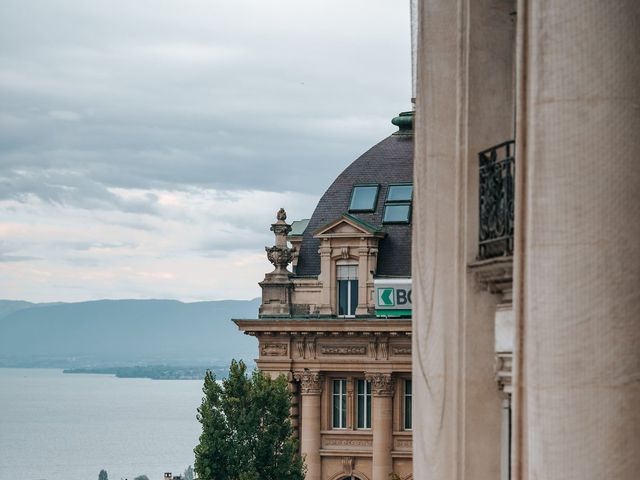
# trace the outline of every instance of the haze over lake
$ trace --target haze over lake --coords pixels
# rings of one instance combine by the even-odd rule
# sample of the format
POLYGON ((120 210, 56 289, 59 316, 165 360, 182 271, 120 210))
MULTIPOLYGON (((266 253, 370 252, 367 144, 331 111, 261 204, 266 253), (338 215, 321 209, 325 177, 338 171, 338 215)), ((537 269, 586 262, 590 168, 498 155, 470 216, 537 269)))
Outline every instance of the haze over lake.
POLYGON ((144 473, 152 480, 162 480, 163 472, 168 471, 181 474, 188 465, 193 463, 193 450, 198 440, 200 426, 195 417, 202 395, 202 381, 177 380, 122 379, 107 375, 65 375, 61 370, 47 369, 0 369, 0 480, 96 480, 100 469, 107 469, 110 480, 131 479, 144 473))

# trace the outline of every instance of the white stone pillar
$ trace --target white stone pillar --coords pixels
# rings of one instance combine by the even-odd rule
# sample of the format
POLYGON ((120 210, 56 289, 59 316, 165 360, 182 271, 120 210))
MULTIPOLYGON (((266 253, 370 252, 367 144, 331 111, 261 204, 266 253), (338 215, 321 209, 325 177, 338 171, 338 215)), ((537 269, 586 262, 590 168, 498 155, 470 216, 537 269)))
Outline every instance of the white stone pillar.
POLYGON ((391 374, 381 373, 367 374, 367 380, 372 382, 372 424, 373 442, 372 449, 373 455, 372 462, 373 466, 372 471, 373 473, 372 480, 389 480, 389 476, 393 470, 393 464, 391 452, 393 447, 393 403, 394 383, 391 374))
POLYGON ((521 29, 520 96, 522 108, 519 113, 517 139, 517 208, 516 267, 514 278, 516 326, 522 348, 516 351, 516 455, 515 479, 575 480, 594 479, 636 480, 640 475, 640 64, 640 4, 635 0, 566 0, 562 2, 520 0, 518 13, 521 29))
POLYGON ((322 376, 317 372, 305 372, 294 373, 295 378, 300 382, 301 404, 300 441, 301 451, 307 470, 305 480, 321 480, 321 459, 320 455, 321 441, 321 406, 322 376))

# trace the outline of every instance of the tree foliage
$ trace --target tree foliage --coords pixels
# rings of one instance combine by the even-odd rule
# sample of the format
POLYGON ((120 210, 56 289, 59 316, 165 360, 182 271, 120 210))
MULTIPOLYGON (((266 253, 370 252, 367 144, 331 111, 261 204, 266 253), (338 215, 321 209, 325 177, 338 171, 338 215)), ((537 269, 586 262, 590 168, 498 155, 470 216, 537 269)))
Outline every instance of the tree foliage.
POLYGON ((135 477, 134 480, 149 480, 149 478, 148 476, 143 474, 135 477))
POLYGON ((194 480, 193 468, 190 464, 185 470, 183 476, 184 480, 194 480))
POLYGON ((108 475, 106 470, 102 469, 99 473, 98 480, 108 480, 108 475))
POLYGON ((205 377, 203 390, 204 396, 197 417, 202 426, 202 432, 199 443, 195 448, 195 471, 200 480, 304 480, 304 467, 298 452, 297 442, 292 436, 292 428, 289 417, 291 395, 286 377, 281 376, 274 380, 257 370, 249 377, 246 372, 246 364, 233 360, 228 377, 221 385, 217 383, 213 374, 208 371, 205 377))

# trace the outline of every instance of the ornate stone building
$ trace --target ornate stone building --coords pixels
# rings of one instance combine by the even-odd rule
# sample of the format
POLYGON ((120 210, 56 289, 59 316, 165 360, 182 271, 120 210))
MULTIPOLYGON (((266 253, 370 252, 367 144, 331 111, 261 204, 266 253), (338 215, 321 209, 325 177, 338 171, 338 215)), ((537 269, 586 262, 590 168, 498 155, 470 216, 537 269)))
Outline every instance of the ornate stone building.
POLYGON ((389 480, 395 474, 400 479, 412 479, 411 285, 411 230, 413 151, 412 112, 407 112, 393 119, 399 130, 369 150, 343 171, 322 197, 310 219, 287 223, 285 210, 281 209, 271 229, 275 235, 275 246, 265 249, 274 269, 261 283, 262 300, 258 320, 235 320, 236 324, 247 334, 255 336, 259 342, 258 368, 273 375, 286 374, 290 380, 294 396, 292 419, 299 435, 309 480, 389 480))

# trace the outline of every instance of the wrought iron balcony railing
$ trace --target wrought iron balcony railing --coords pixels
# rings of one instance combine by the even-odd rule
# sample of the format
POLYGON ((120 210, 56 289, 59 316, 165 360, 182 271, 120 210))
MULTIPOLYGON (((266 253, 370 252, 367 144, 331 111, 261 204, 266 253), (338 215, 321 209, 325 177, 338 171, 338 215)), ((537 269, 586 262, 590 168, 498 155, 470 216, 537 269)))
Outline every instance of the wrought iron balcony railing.
POLYGON ((479 247, 478 260, 482 260, 502 256, 511 256, 513 252, 514 220, 514 184, 515 162, 515 142, 511 140, 490 148, 479 153, 479 247))

